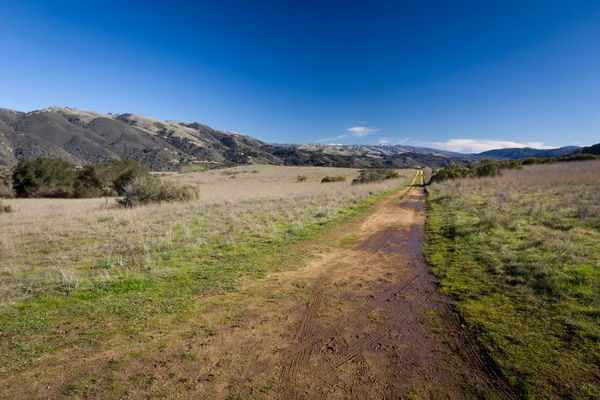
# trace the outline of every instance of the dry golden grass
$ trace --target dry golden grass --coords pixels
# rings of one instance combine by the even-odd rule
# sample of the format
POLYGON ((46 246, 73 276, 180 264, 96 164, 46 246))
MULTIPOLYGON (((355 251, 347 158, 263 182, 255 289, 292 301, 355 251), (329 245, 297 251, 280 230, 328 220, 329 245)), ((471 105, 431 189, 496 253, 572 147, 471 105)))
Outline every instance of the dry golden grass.
POLYGON ((38 294, 59 287, 69 291, 81 286, 133 272, 167 274, 171 265, 160 265, 152 258, 155 251, 175 246, 182 247, 203 244, 217 236, 224 241, 235 242, 238 233, 266 236, 276 235, 281 223, 299 227, 310 220, 326 221, 339 210, 374 194, 400 186, 414 172, 410 170, 401 171, 402 178, 374 184, 352 186, 349 181, 358 174, 356 170, 330 168, 254 166, 172 175, 163 178, 200 186, 200 199, 189 203, 172 203, 129 209, 114 208, 115 199, 13 199, 4 201, 14 207, 15 213, 0 215, 0 304, 6 305, 26 296, 38 294), (329 174, 347 176, 349 182, 324 184, 318 183, 322 177, 329 174), (307 176, 307 182, 296 182, 298 174, 307 176))
POLYGON ((579 222, 591 225, 600 224, 600 165, 600 160, 594 161, 575 162, 528 166, 522 169, 503 171, 503 176, 453 180, 437 183, 433 186, 439 189, 441 193, 457 197, 479 194, 489 194, 487 211, 491 219, 502 219, 506 207, 517 205, 526 211, 529 217, 560 219, 564 217, 577 218, 579 222))

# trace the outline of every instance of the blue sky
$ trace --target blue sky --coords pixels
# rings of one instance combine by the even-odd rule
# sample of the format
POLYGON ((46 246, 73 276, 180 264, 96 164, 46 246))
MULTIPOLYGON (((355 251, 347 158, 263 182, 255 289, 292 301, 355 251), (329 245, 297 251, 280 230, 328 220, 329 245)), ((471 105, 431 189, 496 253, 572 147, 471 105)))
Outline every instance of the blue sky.
POLYGON ((288 143, 315 142, 353 144, 393 143, 428 146, 466 152, 526 145, 537 147, 600 143, 600 1, 376 1, 259 1, 142 1, 0 0, 0 107, 29 111, 56 105, 103 112, 143 114, 161 119, 202 122, 219 129, 241 132, 269 142, 288 143))

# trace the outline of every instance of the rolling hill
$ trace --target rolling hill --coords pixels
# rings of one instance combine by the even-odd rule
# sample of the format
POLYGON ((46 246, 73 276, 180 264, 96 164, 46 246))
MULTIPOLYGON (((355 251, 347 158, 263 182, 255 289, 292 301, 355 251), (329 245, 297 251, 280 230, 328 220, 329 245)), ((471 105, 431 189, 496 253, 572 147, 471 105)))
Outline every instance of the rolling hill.
POLYGON ((446 166, 450 162, 465 163, 489 157, 495 159, 515 159, 533 157, 554 157, 570 154, 579 148, 573 146, 549 150, 522 148, 493 150, 477 154, 464 154, 429 148, 399 145, 270 144, 239 133, 217 130, 202 124, 160 120, 136 114, 107 114, 64 107, 53 107, 28 113, 0 108, 0 167, 14 165, 18 160, 42 157, 59 157, 77 165, 107 161, 113 159, 132 159, 147 165, 154 171, 177 171, 184 167, 202 166, 209 167, 229 164, 256 164, 329 166, 358 168, 379 167, 401 168, 425 166, 437 168, 446 166))
POLYGON ((451 156, 435 150, 421 148, 370 146, 348 146, 338 149, 310 145, 296 146, 271 145, 242 134, 217 130, 199 123, 186 123, 174 121, 162 121, 137 114, 106 114, 64 107, 53 107, 28 113, 0 108, 0 166, 14 165, 18 160, 42 157, 59 157, 77 165, 127 158, 141 162, 156 171, 174 171, 186 166, 211 166, 229 163, 242 164, 308 165, 364 168, 369 167, 393 167, 398 168, 420 166, 442 167, 452 160, 451 156))
POLYGON ((600 143, 594 145, 582 148, 581 151, 581 152, 585 154, 589 154, 600 155, 600 143))
POLYGON ((554 149, 536 149, 527 147, 521 148, 510 148, 491 150, 476 154, 469 155, 476 159, 481 159, 490 158, 498 160, 499 159, 507 159, 514 160, 526 158, 548 158, 565 156, 577 151, 581 147, 573 146, 567 146, 554 149))

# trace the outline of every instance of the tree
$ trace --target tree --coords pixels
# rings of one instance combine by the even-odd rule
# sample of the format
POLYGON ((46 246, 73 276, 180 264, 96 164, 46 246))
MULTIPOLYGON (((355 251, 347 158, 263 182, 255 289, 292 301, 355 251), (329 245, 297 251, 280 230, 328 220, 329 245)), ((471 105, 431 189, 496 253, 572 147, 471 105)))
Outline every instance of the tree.
POLYGON ((13 182, 13 189, 18 197, 72 197, 77 173, 74 167, 65 160, 54 158, 39 158, 34 160, 21 160, 14 169, 12 178, 13 182))

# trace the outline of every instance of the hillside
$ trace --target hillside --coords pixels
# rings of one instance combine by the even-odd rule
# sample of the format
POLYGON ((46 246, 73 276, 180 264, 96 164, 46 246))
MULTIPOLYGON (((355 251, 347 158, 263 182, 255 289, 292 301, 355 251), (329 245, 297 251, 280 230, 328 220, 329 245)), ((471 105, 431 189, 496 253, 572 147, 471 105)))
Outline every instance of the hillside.
POLYGON ((42 157, 58 157, 78 165, 103 162, 113 159, 131 159, 141 162, 156 171, 176 171, 185 166, 198 166, 207 167, 229 163, 242 164, 273 164, 278 165, 350 167, 354 168, 383 167, 402 168, 420 166, 444 167, 452 159, 448 154, 430 149, 396 146, 344 146, 343 150, 316 146, 285 146, 271 145, 245 135, 232 132, 216 130, 203 124, 160 120, 136 114, 108 114, 58 107, 53 107, 28 113, 0 108, 0 166, 14 165, 18 160, 42 157))
POLYGON ((600 155, 600 143, 587 147, 584 147, 581 151, 582 153, 589 154, 600 155))
POLYGON ((514 160, 526 158, 549 158, 565 156, 574 152, 580 148, 576 146, 567 146, 554 149, 536 149, 527 147, 521 148, 508 148, 491 150, 476 154, 471 154, 472 157, 476 159, 481 159, 490 158, 498 160, 499 159, 507 159, 514 160))
POLYGON ((106 114, 63 107, 54 107, 28 113, 0 108, 0 167, 14 165, 18 160, 42 157, 58 157, 78 165, 103 162, 114 159, 131 159, 141 162, 156 171, 177 171, 184 167, 210 167, 227 164, 265 164, 299 166, 321 166, 358 168, 381 167, 401 168, 426 166, 436 168, 444 167, 451 161, 461 164, 490 157, 494 159, 516 159, 534 157, 558 157, 572 153, 579 148, 571 146, 548 150, 525 148, 497 149, 477 154, 465 154, 423 147, 396 145, 269 144, 242 134, 214 129, 203 124, 160 120, 136 114, 106 114))
POLYGON ((172 121, 161 121, 135 114, 105 114, 75 110, 68 108, 53 107, 48 109, 26 113, 0 108, 0 165, 11 165, 22 159, 29 159, 39 157, 58 157, 77 164, 95 163, 115 159, 128 158, 142 162, 154 170, 177 170, 181 164, 233 162, 280 163, 278 159, 260 149, 264 143, 244 135, 229 132, 217 131, 207 126, 196 123, 188 124, 172 121))

